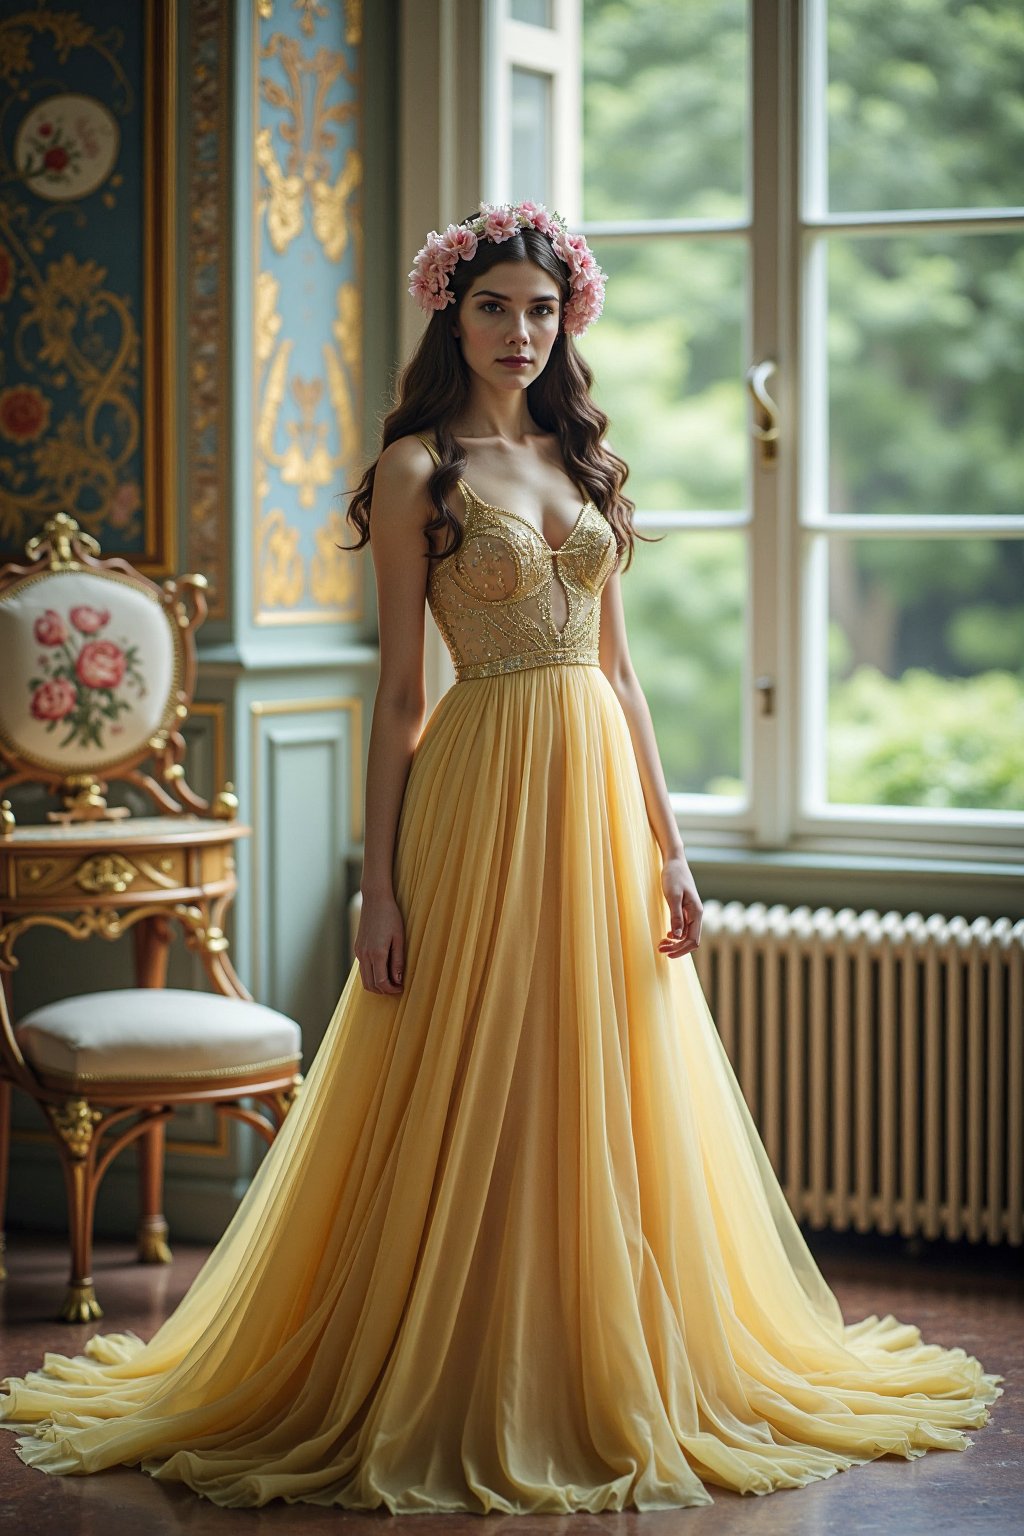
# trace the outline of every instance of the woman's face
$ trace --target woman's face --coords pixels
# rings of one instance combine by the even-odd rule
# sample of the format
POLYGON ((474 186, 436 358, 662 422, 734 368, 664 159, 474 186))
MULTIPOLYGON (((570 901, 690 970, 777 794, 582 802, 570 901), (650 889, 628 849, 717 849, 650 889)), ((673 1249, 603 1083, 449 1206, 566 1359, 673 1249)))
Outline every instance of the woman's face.
POLYGON ((542 267, 532 262, 506 262, 495 265, 473 281, 460 302, 453 331, 460 341, 462 353, 470 370, 493 388, 522 391, 542 373, 560 330, 560 297, 557 283, 542 267), (523 358, 526 362, 516 367, 502 359, 523 358))

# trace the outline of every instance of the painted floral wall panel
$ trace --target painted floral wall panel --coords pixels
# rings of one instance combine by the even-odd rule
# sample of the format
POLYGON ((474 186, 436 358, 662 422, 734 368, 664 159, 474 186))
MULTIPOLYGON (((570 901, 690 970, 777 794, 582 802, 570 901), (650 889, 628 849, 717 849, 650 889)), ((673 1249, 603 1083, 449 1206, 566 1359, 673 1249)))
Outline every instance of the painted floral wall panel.
POLYGON ((361 473, 362 319, 362 44, 360 0, 256 0, 254 171, 254 329, 256 386, 254 406, 254 617, 262 625, 356 620, 362 616, 359 564, 336 547, 352 541, 339 492, 354 488, 361 473))
POLYGON ((54 512, 65 511, 99 539, 106 553, 124 552, 154 574, 170 570, 175 560, 171 288, 165 263, 170 248, 173 130, 170 114, 175 6, 167 0, 49 0, 44 4, 8 0, 0 10, 0 555, 14 555, 54 512))

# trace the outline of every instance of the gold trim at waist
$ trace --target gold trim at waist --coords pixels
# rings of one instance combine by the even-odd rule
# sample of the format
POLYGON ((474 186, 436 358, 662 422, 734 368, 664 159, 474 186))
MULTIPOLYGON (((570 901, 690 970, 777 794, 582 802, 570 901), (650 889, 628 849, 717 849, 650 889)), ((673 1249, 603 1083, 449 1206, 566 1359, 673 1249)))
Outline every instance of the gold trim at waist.
POLYGON ((599 658, 581 655, 576 651, 567 649, 513 656, 479 664, 468 664, 456 668, 456 682, 508 674, 543 666, 560 665, 600 666, 599 658))

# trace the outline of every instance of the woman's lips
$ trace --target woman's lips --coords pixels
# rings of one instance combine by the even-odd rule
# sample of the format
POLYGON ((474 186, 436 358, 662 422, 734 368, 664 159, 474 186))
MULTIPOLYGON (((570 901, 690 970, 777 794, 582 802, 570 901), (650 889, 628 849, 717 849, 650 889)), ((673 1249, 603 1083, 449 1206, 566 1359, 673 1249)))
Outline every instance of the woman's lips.
POLYGON ((529 366, 529 360, 521 357, 506 357, 497 360, 501 365, 511 369, 522 368, 529 366))

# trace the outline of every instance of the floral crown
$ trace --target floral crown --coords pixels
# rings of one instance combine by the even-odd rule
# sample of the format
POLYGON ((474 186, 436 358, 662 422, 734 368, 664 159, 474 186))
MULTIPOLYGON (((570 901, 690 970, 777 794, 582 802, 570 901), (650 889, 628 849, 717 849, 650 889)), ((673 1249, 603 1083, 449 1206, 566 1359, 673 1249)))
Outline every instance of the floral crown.
POLYGON ((602 312, 606 278, 581 234, 569 234, 564 218, 541 205, 528 201, 517 204, 480 203, 480 212, 459 224, 450 224, 442 234, 431 230, 409 274, 409 292, 426 312, 440 310, 456 300, 447 282, 459 260, 470 260, 475 256, 480 239, 500 243, 529 228, 547 236, 556 254, 570 270, 570 297, 564 309, 563 328, 568 335, 580 336, 602 312))

